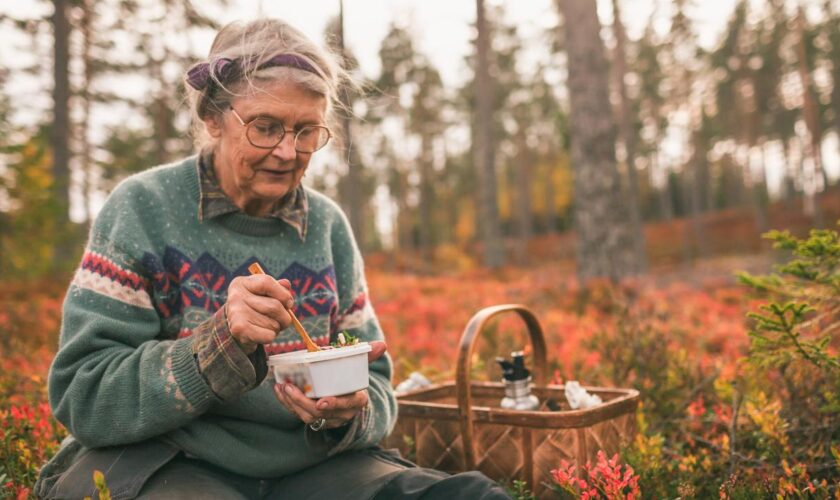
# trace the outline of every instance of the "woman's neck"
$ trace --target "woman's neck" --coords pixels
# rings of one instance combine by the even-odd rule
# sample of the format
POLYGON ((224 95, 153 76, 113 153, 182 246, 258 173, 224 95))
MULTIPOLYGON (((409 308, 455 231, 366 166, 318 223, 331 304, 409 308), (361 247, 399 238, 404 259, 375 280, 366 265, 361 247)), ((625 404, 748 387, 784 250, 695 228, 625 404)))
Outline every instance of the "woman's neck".
POLYGON ((236 184, 235 179, 230 170, 223 168, 219 165, 218 156, 214 154, 213 159, 213 168, 221 189, 240 210, 249 216, 260 217, 266 216, 276 201, 277 200, 266 200, 249 196, 236 184))

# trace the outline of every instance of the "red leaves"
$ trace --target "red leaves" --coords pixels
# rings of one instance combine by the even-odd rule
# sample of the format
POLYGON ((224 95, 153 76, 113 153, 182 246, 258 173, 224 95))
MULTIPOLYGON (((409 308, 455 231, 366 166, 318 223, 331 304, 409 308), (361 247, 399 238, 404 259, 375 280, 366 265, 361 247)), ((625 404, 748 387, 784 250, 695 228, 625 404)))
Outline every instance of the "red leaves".
POLYGON ((12 406, 7 410, 0 411, 0 455, 6 456, 4 472, 9 479, 0 490, 0 497, 28 498, 30 491, 29 487, 34 483, 40 466, 57 450, 59 442, 67 432, 53 419, 49 406, 45 401, 32 404, 26 403, 12 406))
MULTIPOLYGON (((746 353, 748 342, 744 321, 748 300, 743 289, 728 283, 715 283, 704 287, 692 286, 678 282, 662 286, 640 281, 614 288, 604 283, 583 290, 572 275, 556 269, 535 268, 501 273, 474 273, 455 276, 428 276, 386 274, 368 271, 371 299, 389 343, 389 349, 397 363, 395 380, 400 381, 420 365, 425 374, 440 379, 451 378, 458 340, 471 315, 487 305, 515 302, 522 303, 534 310, 543 326, 549 351, 549 363, 565 380, 590 377, 604 361, 602 353, 586 345, 600 332, 613 337, 621 335, 615 323, 617 297, 632 301, 632 317, 641 325, 662 333, 662 340, 673 350, 684 349, 705 369, 720 365, 724 374, 734 372, 736 359, 746 353)), ((524 332, 524 328, 515 320, 505 327, 501 325, 494 335, 505 340, 479 339, 480 357, 485 360, 505 352, 501 349, 518 341, 520 349, 528 344, 527 338, 511 336, 515 332, 524 332)), ((614 381, 619 384, 631 381, 614 381)))
POLYGON ((5 457, 3 471, 7 480, 0 488, 0 498, 28 498, 39 468, 57 449, 66 432, 53 418, 47 401, 46 378, 57 341, 64 289, 70 279, 16 284, 7 283, 0 287, 0 344, 5 348, 0 360, 0 456, 5 457))
MULTIPOLYGON (((417 369, 436 381, 453 378, 458 342, 470 317, 485 305, 521 302, 535 311, 545 331, 552 380, 556 383, 575 379, 593 383, 611 383, 595 377, 607 373, 611 362, 602 344, 592 341, 599 335, 623 341, 615 298, 620 295, 632 305, 628 318, 650 328, 670 352, 686 351, 690 360, 706 369, 720 369, 723 377, 736 370, 735 360, 744 353, 748 342, 743 319, 749 304, 743 290, 726 282, 700 287, 676 283, 665 285, 641 282, 615 287, 603 284, 583 290, 573 276, 574 269, 548 266, 530 269, 508 269, 491 273, 483 270, 451 276, 425 276, 381 273, 368 265, 370 297, 382 325, 395 365, 394 383, 400 382, 417 369)), ((69 278, 38 283, 0 285, 0 346, 9 350, 0 359, 0 446, 0 453, 9 456, 8 485, 0 485, 0 497, 15 497, 34 483, 38 467, 55 451, 66 432, 51 416, 47 402, 46 377, 58 338, 62 299, 69 278)), ((638 480, 632 469, 600 456, 596 465, 586 468, 580 480, 574 467, 561 463, 554 476, 559 485, 565 482, 582 498, 634 498, 638 493, 638 480)), ((486 337, 479 339, 474 366, 486 366, 485 378, 500 377, 490 359, 529 346, 522 323, 514 317, 500 320, 486 337)), ((719 431, 731 418, 731 410, 713 401, 696 399, 687 408, 688 417, 702 435, 711 420, 719 431)), ((634 386, 634 379, 613 381, 615 385, 634 386)))
POLYGON ((640 497, 639 480, 631 466, 621 464, 617 454, 608 460, 604 452, 600 450, 597 455, 597 462, 594 466, 588 462, 579 472, 575 465, 570 464, 564 460, 560 462, 560 467, 551 471, 558 487, 563 490, 574 495, 579 494, 581 499, 624 499, 631 500, 640 497))

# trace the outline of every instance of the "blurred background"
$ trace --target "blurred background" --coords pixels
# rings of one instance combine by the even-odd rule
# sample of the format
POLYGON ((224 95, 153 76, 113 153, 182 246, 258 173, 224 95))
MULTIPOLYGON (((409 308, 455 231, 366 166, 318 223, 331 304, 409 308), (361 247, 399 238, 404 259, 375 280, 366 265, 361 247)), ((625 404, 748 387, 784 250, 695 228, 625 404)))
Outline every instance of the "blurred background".
MULTIPOLYGON (((365 91, 345 97, 353 113, 343 122, 350 148, 318 155, 306 181, 337 199, 348 213, 362 249, 384 265, 423 271, 569 259, 593 254, 579 248, 599 239, 586 225, 608 232, 633 252, 618 269, 577 269, 583 275, 627 275, 653 264, 688 264, 710 255, 753 254, 761 249, 759 234, 769 228, 830 225, 840 209, 836 186, 840 175, 840 27, 838 2, 818 0, 689 1, 599 1, 595 23, 586 30, 568 31, 559 5, 547 0, 519 3, 485 0, 480 25, 474 2, 353 1, 281 2, 154 0, 55 0, 2 6, 0 57, 0 277, 29 277, 75 266, 88 225, 111 188, 126 175, 193 153, 182 80, 185 68, 206 55, 215 29, 229 21, 261 15, 280 16, 341 53, 365 91), (594 143, 614 142, 596 157, 584 155, 574 164, 574 136, 584 148, 589 131, 604 132, 594 143), (569 49, 603 54, 604 62, 570 73, 569 49), (603 118, 600 123, 571 119, 575 77, 595 99, 578 98, 578 114, 603 118), (575 209, 588 214, 602 197, 611 197, 604 216, 575 218, 575 209), (573 173, 593 169, 618 187, 597 187, 597 179, 573 173), (576 226, 587 241, 574 243, 576 226)), ((595 10, 594 2, 570 2, 572 10, 595 10)))

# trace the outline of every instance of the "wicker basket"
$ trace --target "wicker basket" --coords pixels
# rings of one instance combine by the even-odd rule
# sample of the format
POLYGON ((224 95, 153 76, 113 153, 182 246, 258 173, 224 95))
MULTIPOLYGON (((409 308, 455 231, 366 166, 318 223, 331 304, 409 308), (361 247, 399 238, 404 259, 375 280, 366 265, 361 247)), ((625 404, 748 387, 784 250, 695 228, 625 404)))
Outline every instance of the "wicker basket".
POLYGON ((385 442, 387 446, 396 448, 419 465, 453 473, 468 470, 479 470, 495 480, 504 481, 519 479, 527 481, 536 495, 541 498, 553 495, 544 483, 552 483, 550 471, 559 466, 561 460, 579 464, 594 460, 599 449, 613 455, 635 435, 635 415, 639 397, 636 390, 590 387, 585 389, 602 397, 604 404, 586 410, 571 410, 566 402, 563 385, 546 385, 547 375, 546 347, 542 329, 534 314, 523 305, 499 305, 480 310, 469 322, 461 338, 455 381, 429 387, 398 395, 399 417, 394 431, 385 442), (504 312, 515 312, 524 320, 529 333, 534 355, 534 392, 543 404, 538 411, 503 410, 497 406, 504 395, 503 383, 469 382, 470 362, 477 338, 491 318, 504 312), (548 401, 554 402, 560 410, 548 410, 548 401))

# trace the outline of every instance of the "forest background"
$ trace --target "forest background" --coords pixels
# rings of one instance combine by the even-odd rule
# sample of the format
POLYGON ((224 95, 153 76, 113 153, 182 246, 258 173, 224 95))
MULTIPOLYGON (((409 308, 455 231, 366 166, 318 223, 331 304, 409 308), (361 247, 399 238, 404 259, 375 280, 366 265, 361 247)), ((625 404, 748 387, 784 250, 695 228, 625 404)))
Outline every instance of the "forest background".
MULTIPOLYGON (((554 379, 640 389, 639 434, 614 466, 633 480, 611 480, 593 466, 585 484, 572 483, 572 495, 622 496, 637 490, 649 497, 770 494, 837 497, 840 474, 840 390, 837 221, 840 217, 840 8, 837 1, 737 0, 711 50, 700 46, 692 13, 704 7, 686 0, 658 2, 640 36, 629 38, 621 19, 633 2, 609 1, 595 2, 560 0, 551 6, 557 22, 535 37, 524 37, 509 19, 517 3, 477 0, 462 85, 446 85, 432 54, 423 53, 412 24, 394 20, 380 44, 378 75, 363 75, 346 38, 341 4, 322 36, 363 83, 363 92, 342 96, 350 112, 342 122, 349 148, 328 150, 306 182, 335 198, 346 210, 366 259, 373 303, 383 323, 396 364, 395 384, 416 370, 437 381, 450 378, 459 333, 474 312, 487 305, 520 301, 536 311, 546 330, 554 379)), ((209 34, 223 22, 211 13, 232 3, 183 0, 56 0, 34 2, 47 14, 27 16, 0 9, 0 25, 13 50, 28 56, 0 66, 0 436, 0 495, 28 496, 38 468, 67 432, 49 415, 44 381, 57 341, 62 296, 80 257, 89 225, 103 197, 125 176, 193 153, 182 83, 183 69, 203 57, 206 47, 189 43, 195 33, 209 34), (115 124, 96 121, 104 112, 126 117, 115 124), (32 82, 25 96, 11 90, 20 81, 32 82), (50 104, 32 121, 37 102, 50 104)), ((486 361, 525 345, 514 325, 499 324, 497 340, 482 344, 480 358, 486 361)), ((499 378, 490 362, 480 365, 476 378, 499 378)), ((527 498, 529 485, 518 484, 517 495, 527 498)), ((560 463, 556 488, 565 487, 560 463)))

